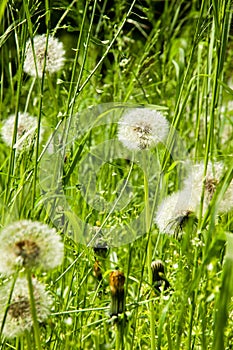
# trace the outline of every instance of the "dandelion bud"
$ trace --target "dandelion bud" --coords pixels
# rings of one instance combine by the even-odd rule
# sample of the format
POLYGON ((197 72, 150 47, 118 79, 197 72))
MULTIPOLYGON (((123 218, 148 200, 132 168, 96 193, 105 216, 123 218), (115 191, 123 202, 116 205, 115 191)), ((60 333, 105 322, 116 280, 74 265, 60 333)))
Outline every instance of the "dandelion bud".
POLYGON ((94 254, 102 258, 106 258, 109 252, 109 249, 106 243, 107 242, 103 242, 99 241, 101 242, 97 242, 93 248, 94 252, 94 254))
POLYGON ((124 291, 124 286, 125 280, 124 273, 119 270, 116 270, 111 272, 110 277, 110 281, 111 301, 111 306, 110 315, 112 316, 116 316, 119 314, 123 313, 125 308, 124 291))
POLYGON ((164 265, 162 261, 160 260, 156 260, 151 263, 153 286, 158 292, 161 292, 161 289, 165 290, 169 288, 170 287, 170 283, 169 282, 166 278, 164 272, 164 265))

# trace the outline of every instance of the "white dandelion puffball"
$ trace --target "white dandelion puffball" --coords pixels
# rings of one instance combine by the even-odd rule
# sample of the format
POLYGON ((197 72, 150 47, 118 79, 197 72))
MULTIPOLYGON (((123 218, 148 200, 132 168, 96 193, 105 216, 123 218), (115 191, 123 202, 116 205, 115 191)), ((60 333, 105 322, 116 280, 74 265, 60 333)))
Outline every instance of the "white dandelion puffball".
POLYGON ((40 222, 27 220, 22 220, 13 223, 3 229, 0 234, 0 239, 1 243, 0 248, 0 272, 5 275, 10 275, 20 268, 38 268, 42 270, 49 270, 56 267, 62 263, 64 252, 64 247, 60 236, 53 227, 52 229, 46 224, 40 222))
MULTIPOLYGON (((199 163, 194 165, 192 168, 190 173, 184 181, 184 188, 189 189, 190 192, 197 209, 200 205, 201 196, 203 185, 204 183, 204 197, 203 208, 205 212, 215 192, 220 180, 223 175, 224 166, 221 162, 209 163, 207 166, 206 176, 204 178, 204 162, 199 163)), ((217 208, 219 212, 225 212, 229 211, 233 209, 233 182, 232 180, 220 203, 218 208, 217 208)))
MULTIPOLYGON (((14 288, 9 305, 8 304, 9 294, 11 290, 12 286, 12 282, 9 282, 4 285, 0 287, 0 319, 1 325, 4 318, 4 314, 7 308, 7 314, 3 329, 3 335, 7 338, 13 338, 21 335, 27 330, 29 332, 33 324, 33 319, 31 313, 29 292, 27 278, 18 278, 15 283, 14 288)), ((38 322, 42 322, 49 316, 52 300, 49 294, 45 290, 44 285, 40 283, 34 278, 32 280, 35 305, 37 317, 38 322)))
POLYGON ((46 60, 45 71, 52 74, 61 70, 64 65, 65 59, 65 51, 63 47, 63 43, 58 40, 57 38, 50 36, 48 38, 47 53, 46 50, 46 43, 47 39, 45 34, 40 35, 36 35, 33 39, 33 45, 35 54, 36 64, 35 63, 32 46, 31 39, 28 40, 26 46, 24 66, 23 68, 26 73, 34 77, 37 77, 37 72, 40 79, 42 77, 45 57, 45 51, 46 53, 46 60))
POLYGON ((135 108, 126 112, 118 122, 118 138, 122 143, 126 147, 131 150, 142 150, 151 148, 155 146, 160 142, 164 142, 167 136, 169 129, 169 125, 167 120, 157 111, 146 108, 135 108))
MULTIPOLYGON (((34 117, 25 112, 26 113, 19 112, 18 115, 17 136, 16 141, 14 148, 21 150, 25 147, 28 147, 36 135, 37 123, 37 119, 34 117)), ((3 123, 1 130, 1 135, 3 140, 7 145, 11 147, 14 130, 15 120, 15 115, 10 115, 3 123)), ((42 127, 40 129, 40 137, 42 137, 44 131, 42 127)))
POLYGON ((192 204, 192 199, 188 191, 183 190, 172 194, 164 199, 159 206, 155 218, 155 222, 161 234, 162 233, 166 233, 171 235, 175 234, 177 230, 182 229, 189 217, 194 215, 195 208, 192 204))

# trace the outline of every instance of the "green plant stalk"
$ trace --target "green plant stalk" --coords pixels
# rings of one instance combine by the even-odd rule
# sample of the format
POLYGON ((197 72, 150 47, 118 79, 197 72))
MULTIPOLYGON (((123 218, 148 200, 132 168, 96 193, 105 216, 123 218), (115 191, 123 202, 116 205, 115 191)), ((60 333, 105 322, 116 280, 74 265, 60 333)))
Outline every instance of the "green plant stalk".
MULTIPOLYGON (((25 336, 28 349, 32 349, 33 345, 31 341, 30 333, 27 331, 25 331, 25 336)), ((22 340, 23 342, 23 339, 22 340)))
MULTIPOLYGON (((75 100, 78 95, 80 91, 80 89, 79 89, 87 57, 92 26, 93 24, 94 17, 96 6, 97 1, 95 0, 92 13, 90 26, 89 26, 87 35, 84 47, 84 53, 83 58, 78 77, 73 93, 73 97, 71 99, 72 87, 72 83, 71 84, 71 89, 70 87, 67 103, 67 110, 66 114, 69 115, 69 119, 65 121, 64 129, 64 137, 65 143, 67 140, 70 127, 73 117, 72 118, 75 104, 75 100)), ((76 53, 73 67, 72 71, 71 82, 75 81, 76 66, 77 66, 80 50, 81 45, 82 35, 84 31, 84 27, 89 3, 87 0, 86 5, 84 11, 82 25, 81 23, 81 28, 79 37, 77 45, 76 53)))
MULTIPOLYGON (((46 73, 48 84, 49 90, 51 94, 53 101, 56 114, 56 118, 58 113, 59 109, 58 107, 57 98, 55 92, 55 88, 54 88, 50 74, 47 71, 46 73)), ((54 124, 54 128, 56 125, 56 119, 55 117, 54 124)))
POLYGON ((28 285, 30 300, 31 313, 32 315, 34 332, 36 345, 38 350, 42 350, 42 348, 40 340, 40 333, 39 326, 37 318, 37 314, 36 310, 35 301, 33 290, 32 276, 31 273, 30 269, 27 269, 27 277, 28 285))
POLYGON ((115 350, 120 350, 120 337, 121 339, 120 332, 119 324, 117 321, 115 328, 116 326, 116 337, 115 346, 115 350))
MULTIPOLYGON (((148 235, 147 255, 148 275, 148 279, 149 287, 150 289, 153 283, 153 278, 151 266, 152 258, 152 245, 150 229, 150 217, 149 196, 149 188, 148 179, 144 169, 144 185, 145 205, 145 217, 146 231, 148 235)), ((151 346, 151 350, 155 350, 155 324, 154 307, 153 302, 152 300, 149 304, 150 318, 150 330, 151 346)))

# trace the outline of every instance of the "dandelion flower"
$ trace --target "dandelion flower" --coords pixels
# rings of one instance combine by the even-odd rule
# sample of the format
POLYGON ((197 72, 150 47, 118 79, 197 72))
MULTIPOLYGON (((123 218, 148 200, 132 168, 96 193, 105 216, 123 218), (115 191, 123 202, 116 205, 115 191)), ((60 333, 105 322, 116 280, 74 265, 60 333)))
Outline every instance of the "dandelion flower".
MULTIPOLYGON (((30 330, 33 324, 30 305, 30 299, 27 280, 26 278, 18 278, 16 281, 9 305, 8 306, 9 298, 9 291, 11 290, 12 286, 10 282, 4 285, 0 289, 0 319, 1 325, 4 318, 4 315, 7 309, 7 314, 4 325, 3 330, 3 335, 7 338, 13 338, 22 335, 26 330, 30 330)), ((52 300, 49 295, 45 290, 44 285, 39 283, 34 277, 32 281, 33 285, 33 290, 38 323, 39 322, 43 322, 48 316, 50 312, 50 308, 52 300)))
MULTIPOLYGON (((34 139, 36 135, 37 121, 38 120, 34 117, 25 112, 26 113, 19 112, 18 117, 17 134, 16 143, 13 147, 21 150, 25 147, 29 147, 30 144, 34 139)), ((11 146, 12 142, 13 135, 15 122, 15 115, 10 115, 3 123, 3 125, 1 131, 1 135, 4 142, 9 146, 11 146)), ((40 137, 42 137, 44 131, 42 127, 40 129, 40 137)))
MULTIPOLYGON (((203 184, 204 184, 204 197, 203 208, 205 212, 215 192, 220 180, 223 175, 224 166, 221 162, 209 163, 207 167, 206 175, 204 178, 204 164, 202 161, 201 163, 195 164, 192 169, 190 174, 187 177, 184 182, 184 188, 188 189, 191 193, 192 199, 195 204, 196 208, 199 208, 201 196, 203 184)), ((230 211, 233 207, 233 182, 231 182, 220 203, 218 209, 219 212, 224 212, 230 211)))
MULTIPOLYGON (((41 79, 43 72, 44 62, 45 58, 46 44, 47 39, 45 34, 41 35, 36 35, 33 39, 33 45, 35 54, 36 62, 36 66, 35 63, 31 40, 29 39, 26 45, 26 52, 24 64, 24 71, 28 74, 32 76, 36 77, 38 71, 38 75, 41 79)), ((63 67, 65 60, 65 53, 62 42, 60 42, 56 37, 48 36, 48 43, 46 57, 46 62, 45 71, 52 74, 58 71, 63 67)))
POLYGON ((192 203, 192 199, 187 191, 179 191, 165 198, 160 205, 156 213, 155 222, 161 233, 174 234, 176 235, 178 232, 183 230, 190 218, 195 220, 195 209, 192 203))
POLYGON ((151 148, 162 142, 166 139, 169 129, 169 125, 167 121, 158 111, 152 110, 145 108, 135 108, 126 112, 122 117, 119 122, 118 137, 125 147, 131 150, 142 150, 151 148))
POLYGON ((54 228, 51 228, 47 225, 39 222, 35 222, 28 220, 24 220, 13 223, 4 228, 0 234, 1 245, 0 246, 0 272, 6 275, 13 274, 17 268, 39 268, 43 270, 49 270, 54 268, 61 264, 63 257, 63 244, 60 237, 54 228))

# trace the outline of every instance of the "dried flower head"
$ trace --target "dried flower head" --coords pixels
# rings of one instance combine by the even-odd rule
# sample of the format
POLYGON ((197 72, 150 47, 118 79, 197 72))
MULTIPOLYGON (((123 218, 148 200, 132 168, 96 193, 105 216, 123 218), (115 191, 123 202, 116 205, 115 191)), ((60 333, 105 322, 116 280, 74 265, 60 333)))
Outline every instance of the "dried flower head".
MULTIPOLYGON (((17 135, 15 146, 13 147, 21 151, 23 147, 29 147, 31 142, 33 141, 36 136, 37 123, 37 119, 27 113, 25 113, 19 112, 18 116, 17 135)), ((3 125, 1 129, 1 135, 3 140, 8 146, 12 146, 12 141, 14 129, 15 121, 15 115, 10 115, 3 123, 3 125)), ((42 127, 40 129, 40 137, 42 137, 44 131, 42 127)))
POLYGON ((125 277, 123 272, 119 270, 116 270, 111 272, 110 277, 110 281, 111 301, 111 309, 110 314, 111 316, 115 315, 116 316, 119 314, 124 312, 125 303, 124 296, 124 289, 125 277))
POLYGON ((152 261, 151 265, 153 281, 153 287, 157 290, 155 291, 161 292, 161 290, 165 290, 169 288, 170 287, 170 283, 169 282, 165 276, 165 272, 164 265, 162 261, 158 259, 159 260, 156 260, 152 261))
POLYGON ((40 78, 42 77, 45 57, 45 51, 46 53, 46 62, 45 71, 52 74, 58 71, 63 67, 65 59, 65 53, 62 42, 60 42, 57 38, 50 36, 48 38, 47 53, 46 50, 46 43, 47 39, 45 34, 41 35, 36 35, 33 39, 33 47, 32 49, 32 44, 30 38, 26 45, 26 54, 24 64, 24 71, 28 74, 32 76, 37 77, 37 71, 40 78), (33 53, 33 48, 34 48, 36 63, 35 62, 33 53))
POLYGON ((100 261, 96 260, 95 260, 93 268, 93 273, 95 278, 97 279, 98 283, 102 281, 103 278, 101 269, 102 267, 100 261))
POLYGON ((164 199, 158 208, 156 213, 155 222, 159 229, 161 233, 173 234, 177 235, 181 231, 182 231, 190 219, 195 220, 195 208, 192 203, 192 199, 189 192, 184 190, 172 194, 164 199))
POLYGON ((48 225, 38 222, 33 222, 29 220, 23 220, 14 223, 4 228, 0 234, 1 243, 0 248, 0 272, 6 275, 13 274, 17 268, 39 268, 45 270, 53 269, 54 268, 61 264, 63 257, 63 243, 61 242, 61 238, 54 228, 50 228, 48 225))
MULTIPOLYGON (((204 197, 203 208, 205 212, 214 194, 222 176, 223 176, 224 165, 221 162, 209 163, 207 167, 206 175, 204 178, 204 164, 202 161, 201 163, 195 164, 191 170, 191 173, 187 177, 184 182, 184 188, 190 191, 192 198, 192 200, 198 210, 200 204, 202 189, 204 184, 204 197)), ((232 180, 220 203, 218 209, 219 212, 225 212, 232 210, 233 206, 233 182, 232 180)))
POLYGON ((106 242, 102 239, 98 239, 95 243, 93 247, 94 254, 97 256, 102 257, 100 258, 105 258, 107 257, 109 252, 109 248, 106 242))
MULTIPOLYGON (((11 283, 8 283, 0 288, 0 319, 1 325, 4 318, 4 315, 7 309, 7 314, 5 322, 3 329, 3 335, 8 338, 13 338, 17 336, 22 335, 26 330, 30 330, 33 324, 30 305, 30 299, 29 295, 27 279, 25 278, 18 278, 16 281, 9 305, 7 305, 9 300, 9 292, 11 289, 11 283)), ((49 311, 51 304, 51 298, 45 290, 44 286, 40 283, 33 277, 33 290, 38 321, 41 322, 45 320, 48 316, 50 311, 49 311)))
POLYGON ((118 137, 125 147, 131 150, 142 150, 151 148, 162 142, 166 139, 169 129, 169 125, 166 119, 157 111, 146 108, 135 108, 126 112, 122 117, 119 122, 118 137))

